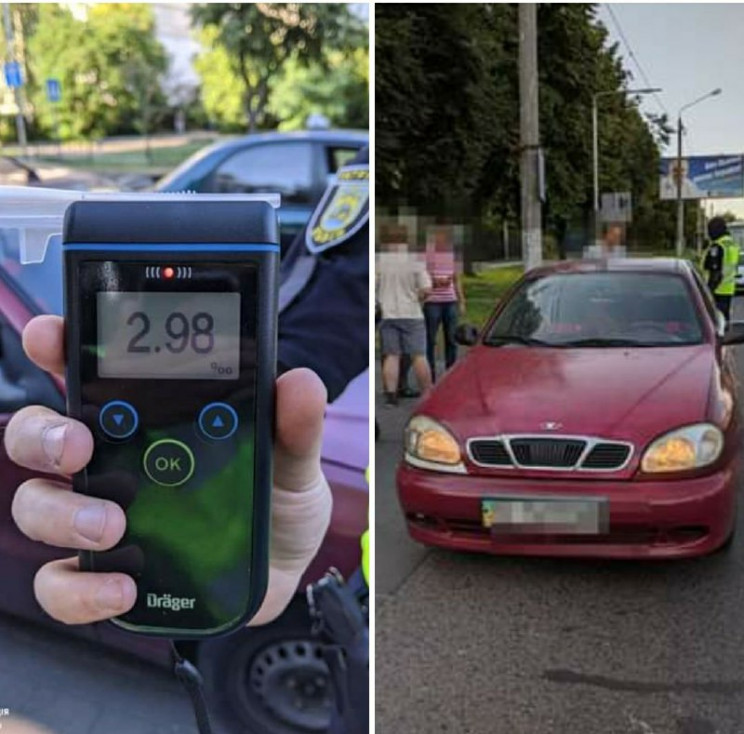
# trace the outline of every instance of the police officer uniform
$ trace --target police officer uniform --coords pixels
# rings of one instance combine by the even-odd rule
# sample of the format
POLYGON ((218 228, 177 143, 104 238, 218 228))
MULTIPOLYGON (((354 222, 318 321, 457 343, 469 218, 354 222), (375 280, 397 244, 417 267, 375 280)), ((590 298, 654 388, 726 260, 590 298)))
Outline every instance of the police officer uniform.
POLYGON ((708 224, 708 232, 711 242, 703 254, 703 269, 709 288, 713 294, 716 305, 726 318, 730 320, 731 305, 736 286, 735 281, 739 260, 739 246, 729 233, 725 220, 721 217, 713 217, 708 224))
POLYGON ((353 378, 369 367, 369 178, 368 149, 365 148, 350 162, 338 170, 336 178, 328 187, 305 228, 291 245, 282 263, 280 275, 278 339, 278 369, 280 373, 298 367, 308 367, 319 375, 327 388, 329 402, 338 397, 353 378))

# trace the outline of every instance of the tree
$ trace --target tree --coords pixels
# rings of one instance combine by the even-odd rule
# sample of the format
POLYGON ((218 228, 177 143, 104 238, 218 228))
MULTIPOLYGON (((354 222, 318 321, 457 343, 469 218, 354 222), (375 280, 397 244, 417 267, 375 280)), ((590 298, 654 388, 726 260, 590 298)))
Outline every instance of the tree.
POLYGON ((155 39, 152 9, 144 4, 95 4, 87 8, 87 18, 77 19, 66 6, 40 5, 36 31, 29 41, 29 62, 33 70, 34 82, 29 88, 38 124, 48 135, 52 132, 54 111, 46 98, 44 80, 51 77, 59 79, 62 86, 62 101, 55 104, 62 139, 91 139, 114 133, 150 130, 154 108, 165 103, 153 86, 167 67, 167 56, 161 44, 155 39), (143 99, 149 108, 142 110, 143 99))
MULTIPOLYGON (((344 4, 280 3, 235 3, 195 5, 191 11, 195 22, 204 28, 213 48, 199 65, 201 72, 213 60, 221 66, 227 66, 239 80, 242 109, 247 127, 252 133, 265 120, 271 89, 271 80, 280 76, 290 61, 302 67, 315 63, 327 66, 329 57, 327 52, 336 49, 349 52, 362 44, 367 32, 363 24, 344 4)), ((210 110, 205 97, 205 106, 210 110)))
MULTIPOLYGON (((376 6, 376 147, 378 204, 384 208, 413 207, 422 214, 469 220, 474 226, 473 246, 486 257, 493 256, 493 241, 503 221, 515 221, 519 215, 519 124, 517 8, 508 4, 417 5, 389 4, 376 6), (478 228, 490 228, 480 236, 478 228)), ((562 246, 569 230, 582 229, 588 239, 593 205, 592 178, 592 96, 598 91, 623 91, 633 79, 624 68, 616 46, 608 45, 608 32, 598 21, 594 4, 540 4, 538 14, 540 133, 546 163, 547 199, 543 210, 545 229, 562 246)), ((646 118, 639 113, 638 101, 619 94, 600 98, 600 179, 601 191, 632 191, 634 204, 633 235, 656 246, 672 239, 674 218, 666 202, 658 202, 659 145, 670 135, 665 116, 646 118)))
POLYGON ((280 129, 301 129, 311 114, 322 114, 334 127, 367 129, 369 122, 369 56, 367 48, 358 48, 350 54, 335 50, 328 52, 325 63, 313 62, 304 67, 292 58, 287 64, 283 74, 273 81, 267 109, 268 114, 280 121, 280 129))

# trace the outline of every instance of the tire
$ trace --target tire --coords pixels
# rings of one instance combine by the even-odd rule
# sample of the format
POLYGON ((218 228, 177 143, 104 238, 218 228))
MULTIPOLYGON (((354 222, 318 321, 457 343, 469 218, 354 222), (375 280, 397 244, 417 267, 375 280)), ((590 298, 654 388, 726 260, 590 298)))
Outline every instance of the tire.
POLYGON ((323 659, 319 642, 311 633, 311 624, 305 598, 298 595, 279 619, 263 627, 247 628, 227 637, 202 643, 198 651, 198 667, 204 678, 209 708, 231 734, 319 734, 328 730, 333 706, 333 694, 328 669, 323 659))

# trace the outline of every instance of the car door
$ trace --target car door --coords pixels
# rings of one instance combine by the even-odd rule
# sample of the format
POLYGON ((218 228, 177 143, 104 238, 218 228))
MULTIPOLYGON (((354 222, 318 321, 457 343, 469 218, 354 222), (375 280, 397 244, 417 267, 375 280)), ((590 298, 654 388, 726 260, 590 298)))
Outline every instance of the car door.
POLYGON ((216 193, 279 193, 281 197, 280 220, 282 247, 283 251, 303 228, 322 192, 322 184, 318 158, 312 142, 286 140, 251 145, 234 153, 217 167, 206 183, 205 191, 216 193))

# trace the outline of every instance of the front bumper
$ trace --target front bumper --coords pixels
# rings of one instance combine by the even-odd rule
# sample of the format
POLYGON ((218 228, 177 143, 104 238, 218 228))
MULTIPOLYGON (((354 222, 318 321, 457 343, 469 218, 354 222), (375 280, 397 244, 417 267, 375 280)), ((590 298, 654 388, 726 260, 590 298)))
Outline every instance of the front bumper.
POLYGON ((693 479, 658 481, 562 480, 490 477, 445 474, 418 469, 401 462, 397 474, 398 495, 411 537, 421 543, 453 549, 499 554, 611 558, 679 558, 703 555, 714 551, 726 541, 733 529, 735 519, 738 464, 737 460, 713 474, 693 479), (542 533, 538 535, 495 535, 481 524, 481 500, 499 495, 524 496, 538 495, 603 497, 609 500, 609 529, 601 535, 563 535, 542 533))

